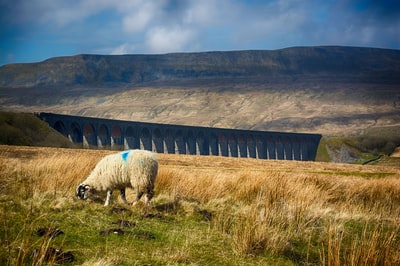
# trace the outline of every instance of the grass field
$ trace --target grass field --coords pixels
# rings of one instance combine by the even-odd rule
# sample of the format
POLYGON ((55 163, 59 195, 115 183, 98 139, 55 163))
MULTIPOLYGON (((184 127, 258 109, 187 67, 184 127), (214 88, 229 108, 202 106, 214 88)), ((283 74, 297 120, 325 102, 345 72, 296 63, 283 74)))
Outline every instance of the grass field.
MULTIPOLYGON (((205 156, 192 156, 159 154, 160 167, 156 185, 156 194, 151 207, 147 207, 142 204, 132 207, 123 205, 118 197, 114 197, 114 202, 108 207, 103 207, 103 202, 98 200, 78 201, 74 196, 76 186, 86 177, 97 162, 110 151, 0 146, 0 265, 53 265, 59 263, 74 265, 397 265, 400 261, 400 162, 394 166, 357 165, 314 162, 276 161, 205 156)), ((133 195, 128 191, 128 200, 133 200, 133 195)))

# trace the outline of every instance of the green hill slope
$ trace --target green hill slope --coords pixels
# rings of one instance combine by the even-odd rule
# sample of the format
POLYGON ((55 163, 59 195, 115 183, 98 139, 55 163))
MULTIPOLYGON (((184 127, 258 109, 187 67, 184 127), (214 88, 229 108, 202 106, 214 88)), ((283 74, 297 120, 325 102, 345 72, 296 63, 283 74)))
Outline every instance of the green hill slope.
POLYGON ((11 145, 39 146, 56 147, 72 147, 72 145, 68 139, 55 130, 48 126, 49 125, 35 116, 35 115, 27 113, 22 113, 0 112, 0 144, 11 145))

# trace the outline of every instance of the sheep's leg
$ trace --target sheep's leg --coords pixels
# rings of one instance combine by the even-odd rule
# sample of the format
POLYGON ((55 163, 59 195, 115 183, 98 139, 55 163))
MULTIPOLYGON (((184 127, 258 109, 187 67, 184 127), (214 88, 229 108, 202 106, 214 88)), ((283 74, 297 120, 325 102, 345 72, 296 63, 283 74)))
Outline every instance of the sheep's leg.
POLYGON ((149 189, 146 194, 145 199, 146 206, 147 204, 149 207, 150 203, 150 202, 154 195, 154 193, 153 189, 149 189))
POLYGON ((127 199, 126 201, 126 197, 125 188, 121 189, 120 188, 121 198, 124 204, 128 204, 127 199))
POLYGON ((108 189, 107 194, 106 200, 104 206, 108 206, 111 200, 112 192, 112 190, 109 190, 108 189))
POLYGON ((142 192, 138 192, 136 198, 132 204, 132 206, 136 205, 137 203, 140 199, 144 193, 142 192))

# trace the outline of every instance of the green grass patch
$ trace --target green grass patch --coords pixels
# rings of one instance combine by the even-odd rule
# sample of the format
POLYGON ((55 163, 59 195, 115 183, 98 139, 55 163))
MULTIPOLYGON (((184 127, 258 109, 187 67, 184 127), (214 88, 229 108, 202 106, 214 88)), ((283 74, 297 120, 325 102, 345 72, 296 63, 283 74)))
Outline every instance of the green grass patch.
POLYGON ((325 137, 321 138, 317 151, 316 158, 315 160, 318 161, 323 162, 327 162, 331 161, 331 159, 328 152, 327 147, 327 141, 325 137))
MULTIPOLYGON (((332 161, 334 157, 340 157, 341 152, 347 153, 349 158, 352 163, 360 164, 383 155, 390 155, 400 143, 400 135, 397 133, 400 131, 400 127, 396 126, 392 127, 383 127, 368 129, 364 133, 355 136, 327 137, 326 136, 321 139, 317 152, 316 161, 327 162, 332 161)), ((379 160, 373 164, 380 164, 379 160)), ((341 161, 345 163, 349 161, 341 161)))
POLYGON ((72 253, 74 257, 74 261, 65 264, 72 265, 80 265, 86 263, 104 262, 108 265, 185 265, 190 264, 211 265, 250 265, 268 263, 281 263, 291 265, 290 261, 278 258, 260 256, 240 257, 236 256, 226 241, 223 235, 212 231, 209 220, 205 219, 202 212, 185 210, 180 204, 166 209, 166 205, 174 206, 173 202, 156 203, 150 210, 145 207, 131 208, 120 205, 105 207, 98 203, 90 202, 80 202, 69 199, 58 199, 49 194, 44 195, 36 195, 31 199, 21 199, 21 203, 16 203, 15 199, 3 197, 1 203, 2 218, 3 222, 0 229, 0 237, 2 241, 2 248, 0 254, 0 264, 5 265, 43 265, 55 263, 57 258, 45 258, 44 253, 52 248, 72 253), (54 237, 37 236, 39 228, 55 228, 60 230, 64 233, 54 237), (40 254, 35 257, 35 252, 40 254))

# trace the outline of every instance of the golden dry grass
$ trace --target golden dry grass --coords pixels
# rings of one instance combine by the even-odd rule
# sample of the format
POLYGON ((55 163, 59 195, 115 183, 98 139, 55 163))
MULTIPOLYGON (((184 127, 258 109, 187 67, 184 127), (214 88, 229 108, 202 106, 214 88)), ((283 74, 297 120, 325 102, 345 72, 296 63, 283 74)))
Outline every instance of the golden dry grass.
POLYGON ((327 246, 320 249, 321 260, 329 265, 340 265, 344 262, 357 265, 354 261, 361 261, 371 263, 375 260, 374 265, 384 264, 389 265, 399 260, 399 253, 392 250, 391 245, 399 245, 398 231, 400 208, 400 175, 399 168, 310 162, 282 161, 269 161, 246 159, 206 157, 161 156, 163 165, 158 182, 160 192, 172 194, 177 198, 197 201, 208 204, 220 211, 213 223, 218 230, 226 233, 232 238, 233 248, 238 254, 250 254, 265 251, 275 254, 290 252, 294 239, 307 239, 316 238, 315 234, 327 235, 327 246), (347 222, 355 220, 367 228, 369 224, 375 225, 371 236, 367 236, 364 231, 355 242, 343 244, 343 236, 339 236, 332 231, 342 230, 347 222), (376 253, 390 253, 390 258, 378 258, 376 253), (351 254, 344 253, 345 245, 350 245, 351 254), (362 257, 372 251, 372 259, 362 257), (383 230, 387 226, 392 228, 388 233, 383 230))
MULTIPOLYGON (((285 258, 295 263, 329 265, 393 265, 400 262, 400 240, 399 236, 400 214, 400 167, 365 166, 357 165, 310 162, 257 160, 208 156, 193 156, 158 154, 160 169, 156 184, 156 195, 153 207, 157 210, 167 207, 173 211, 182 212, 188 215, 195 213, 209 215, 210 231, 222 238, 235 256, 276 256, 285 258)), ((71 208, 80 203, 73 199, 76 187, 89 173, 94 166, 105 155, 113 152, 108 151, 0 146, 0 198, 3 207, 13 194, 23 204, 30 204, 30 208, 41 207, 47 196, 54 200, 53 210, 67 205, 71 208)), ((191 245, 180 248, 175 248, 176 253, 168 261, 191 261, 191 245)), ((128 200, 133 198, 133 194, 127 194, 128 200)))

